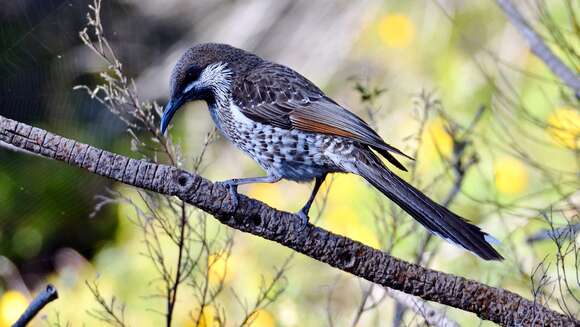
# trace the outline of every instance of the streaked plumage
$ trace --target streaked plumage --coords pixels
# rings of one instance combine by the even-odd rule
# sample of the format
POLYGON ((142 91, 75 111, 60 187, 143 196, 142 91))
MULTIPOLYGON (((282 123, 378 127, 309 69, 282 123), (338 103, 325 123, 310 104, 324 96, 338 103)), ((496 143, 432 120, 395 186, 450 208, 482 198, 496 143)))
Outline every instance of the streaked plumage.
POLYGON ((237 185, 256 182, 275 182, 283 178, 300 182, 315 180, 315 187, 307 203, 299 213, 305 221, 312 201, 327 174, 338 172, 358 174, 396 203, 430 231, 477 254, 486 260, 503 259, 488 242, 490 236, 460 217, 434 202, 390 171, 372 151, 377 152, 399 169, 407 170, 392 154, 407 156, 387 143, 364 121, 332 100, 306 78, 289 68, 263 59, 245 51, 223 44, 201 44, 190 49, 180 58, 173 71, 171 81, 171 97, 164 114, 161 125, 164 132, 176 110, 186 101, 203 100, 208 103, 211 116, 222 133, 234 144, 249 155, 267 172, 267 176, 227 181, 235 200, 237 185))

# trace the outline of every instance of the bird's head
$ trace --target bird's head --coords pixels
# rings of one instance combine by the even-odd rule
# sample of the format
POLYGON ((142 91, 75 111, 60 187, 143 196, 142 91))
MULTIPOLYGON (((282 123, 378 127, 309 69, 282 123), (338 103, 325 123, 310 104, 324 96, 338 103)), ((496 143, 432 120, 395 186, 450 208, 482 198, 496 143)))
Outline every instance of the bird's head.
POLYGON ((211 105, 219 98, 227 96, 231 90, 232 83, 239 74, 257 64, 262 59, 243 50, 224 44, 207 43, 197 45, 187 50, 179 59, 173 69, 170 80, 170 98, 164 110, 161 121, 161 133, 165 133, 170 122, 176 111, 186 103, 191 101, 202 100, 211 105))

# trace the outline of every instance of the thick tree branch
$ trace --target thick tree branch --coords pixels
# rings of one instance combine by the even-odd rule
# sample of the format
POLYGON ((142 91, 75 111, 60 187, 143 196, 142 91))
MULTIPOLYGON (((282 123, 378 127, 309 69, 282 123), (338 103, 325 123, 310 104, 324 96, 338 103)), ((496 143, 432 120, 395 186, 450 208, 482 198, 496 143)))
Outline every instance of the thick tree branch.
POLYGON ((559 58, 558 58, 546 44, 542 38, 528 23, 510 0, 496 0, 498 5, 516 28, 526 39, 532 51, 550 68, 554 75, 558 76, 564 83, 574 91, 577 96, 580 95, 580 79, 577 74, 573 71, 559 58))
POLYGON ((225 186, 213 183, 198 175, 170 166, 132 159, 77 142, 0 116, 0 141, 37 154, 64 162, 129 185, 170 196, 174 196, 214 216, 221 222, 233 228, 256 235, 283 245, 312 258, 380 285, 476 314, 480 318, 508 326, 521 325, 530 325, 535 321, 541 321, 544 325, 557 326, 580 325, 578 321, 503 289, 491 287, 475 281, 429 269, 394 258, 385 253, 348 238, 340 236, 310 224, 302 230, 300 217, 274 209, 259 201, 240 195, 238 208, 234 209, 225 186))

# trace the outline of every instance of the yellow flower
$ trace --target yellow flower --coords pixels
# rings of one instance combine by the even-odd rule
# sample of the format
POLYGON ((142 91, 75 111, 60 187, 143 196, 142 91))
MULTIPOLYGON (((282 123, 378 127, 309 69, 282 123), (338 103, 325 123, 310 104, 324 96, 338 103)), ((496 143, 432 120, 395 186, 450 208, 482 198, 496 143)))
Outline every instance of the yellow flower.
POLYGON ((24 312, 28 305, 28 302, 24 295, 16 291, 6 291, 0 299, 0 326, 11 326, 20 316, 24 312))
MULTIPOLYGON (((195 321, 191 320, 186 324, 184 325, 186 326, 197 327, 205 327, 218 326, 214 322, 216 315, 215 309, 211 306, 208 306, 203 309, 198 321, 197 326, 195 326, 195 321)), ((197 319, 197 314, 193 316, 193 319, 197 319)))
POLYGON ((388 14, 381 19, 378 26, 379 30, 378 32, 381 39, 386 45, 392 48, 403 48, 408 47, 413 40, 415 35, 415 27, 411 20, 407 16, 400 14, 388 14))
POLYGON ((522 162, 512 157, 504 157, 497 160, 494 164, 495 185, 497 190, 506 194, 516 194, 520 193, 526 189, 528 185, 528 171, 522 162))
POLYGON ((331 232, 351 238, 369 246, 376 248, 380 248, 380 244, 376 235, 371 226, 367 226, 362 223, 360 217, 361 213, 355 211, 352 207, 342 206, 336 206, 338 207, 329 208, 327 217, 325 224, 331 232))
POLYGON ((231 280, 231 274, 229 270, 229 261, 232 257, 228 257, 224 254, 213 254, 208 257, 208 269, 209 279, 210 283, 215 283, 215 284, 219 283, 223 280, 225 282, 231 280))
POLYGON ((254 327, 271 327, 276 326, 276 323, 274 317, 268 311, 264 310, 258 310, 251 315, 249 319, 249 324, 247 325, 254 327))
POLYGON ((364 182, 360 177, 353 174, 334 174, 332 177, 332 184, 330 178, 324 183, 317 198, 319 200, 323 200, 323 196, 328 191, 327 187, 331 186, 328 199, 328 207, 343 206, 352 206, 357 203, 358 199, 364 192, 364 182))
POLYGON ((426 127, 423 137, 425 156, 426 154, 427 159, 432 159, 437 157, 439 153, 445 157, 450 157, 452 153, 453 149, 453 140, 451 136, 446 130, 444 121, 440 118, 436 118, 429 122, 426 127))
POLYGON ((284 195, 280 184, 275 184, 257 183, 255 184, 251 184, 250 188, 248 192, 248 196, 259 200, 275 208, 283 208, 287 204, 288 200, 284 195))
POLYGON ((548 126, 547 130, 551 137, 559 144, 567 148, 574 149, 579 149, 580 133, 580 114, 578 110, 570 107, 560 107, 548 117, 548 126))

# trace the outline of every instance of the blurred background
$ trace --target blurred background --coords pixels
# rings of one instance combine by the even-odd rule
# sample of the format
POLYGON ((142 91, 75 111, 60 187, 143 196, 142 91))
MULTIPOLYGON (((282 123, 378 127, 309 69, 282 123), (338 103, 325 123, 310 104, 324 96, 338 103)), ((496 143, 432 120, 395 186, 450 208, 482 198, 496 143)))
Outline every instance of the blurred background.
MULTIPOLYGON (((507 259, 503 262, 483 262, 465 251, 436 239, 429 243, 429 266, 533 297, 534 271, 546 260, 556 261, 554 242, 528 240, 544 230, 578 224, 579 152, 580 118, 578 103, 539 60, 493 1, 307 1, 227 0, 205 1, 171 0, 109 0, 102 3, 101 16, 105 34, 142 100, 166 103, 170 70, 181 53, 198 42, 224 42, 291 67, 315 82, 335 100, 373 123, 387 141, 418 158, 411 174, 400 174, 440 202, 448 197, 458 176, 452 165, 461 144, 469 148, 467 158, 473 160, 449 206, 501 240, 500 251, 507 259)), ((136 213, 130 204, 109 205, 97 211, 95 196, 113 191, 137 202, 142 200, 135 191, 62 164, 0 148, 0 326, 8 326, 22 312, 36 290, 47 282, 53 282, 62 296, 43 311, 48 324, 101 325, 93 310, 100 305, 84 282, 97 280, 102 292, 125 304, 128 325, 154 326, 164 323, 162 297, 156 297, 158 272, 144 252, 143 232, 134 223, 136 213)), ((112 151, 135 157, 125 123, 76 85, 96 86, 110 67, 81 42, 79 34, 87 22, 90 1, 0 0, 0 114, 112 151)), ((263 279, 273 278, 277 267, 284 267, 284 292, 252 318, 254 326, 348 326, 423 325, 423 319, 412 313, 401 316, 392 297, 358 279, 298 254, 285 266, 290 251, 278 245, 240 232, 231 234, 233 245, 227 259, 209 254, 206 275, 223 285, 219 305, 200 307, 194 292, 184 288, 176 304, 175 325, 211 326, 220 313, 228 317, 225 325, 234 325, 244 318, 243 302, 251 306, 263 279), (377 306, 357 316, 362 300, 375 299, 377 306), (191 319, 199 309, 207 319, 191 319)), ((341 175, 325 185, 328 195, 313 212, 321 214, 316 224, 414 262, 426 233, 409 218, 394 219, 396 210, 358 177, 341 175)), ((573 69, 579 69, 578 1, 523 1, 519 8, 573 69)), ((221 138, 209 145, 199 171, 212 180, 262 175, 256 164, 221 138)), ((181 149, 188 168, 214 126, 203 104, 193 104, 178 113, 172 135, 181 149)), ((308 197, 311 185, 283 182, 272 185, 253 185, 240 190, 282 210, 296 211, 308 197)), ((480 323, 476 316, 448 308, 438 308, 461 325, 480 323)), ((220 230, 216 220, 206 219, 210 230, 220 230)), ((162 245, 172 259, 176 252, 169 243, 162 245)), ((578 264, 578 253, 568 264, 572 272, 578 264)), ((557 263, 544 273, 556 277, 557 263)))

